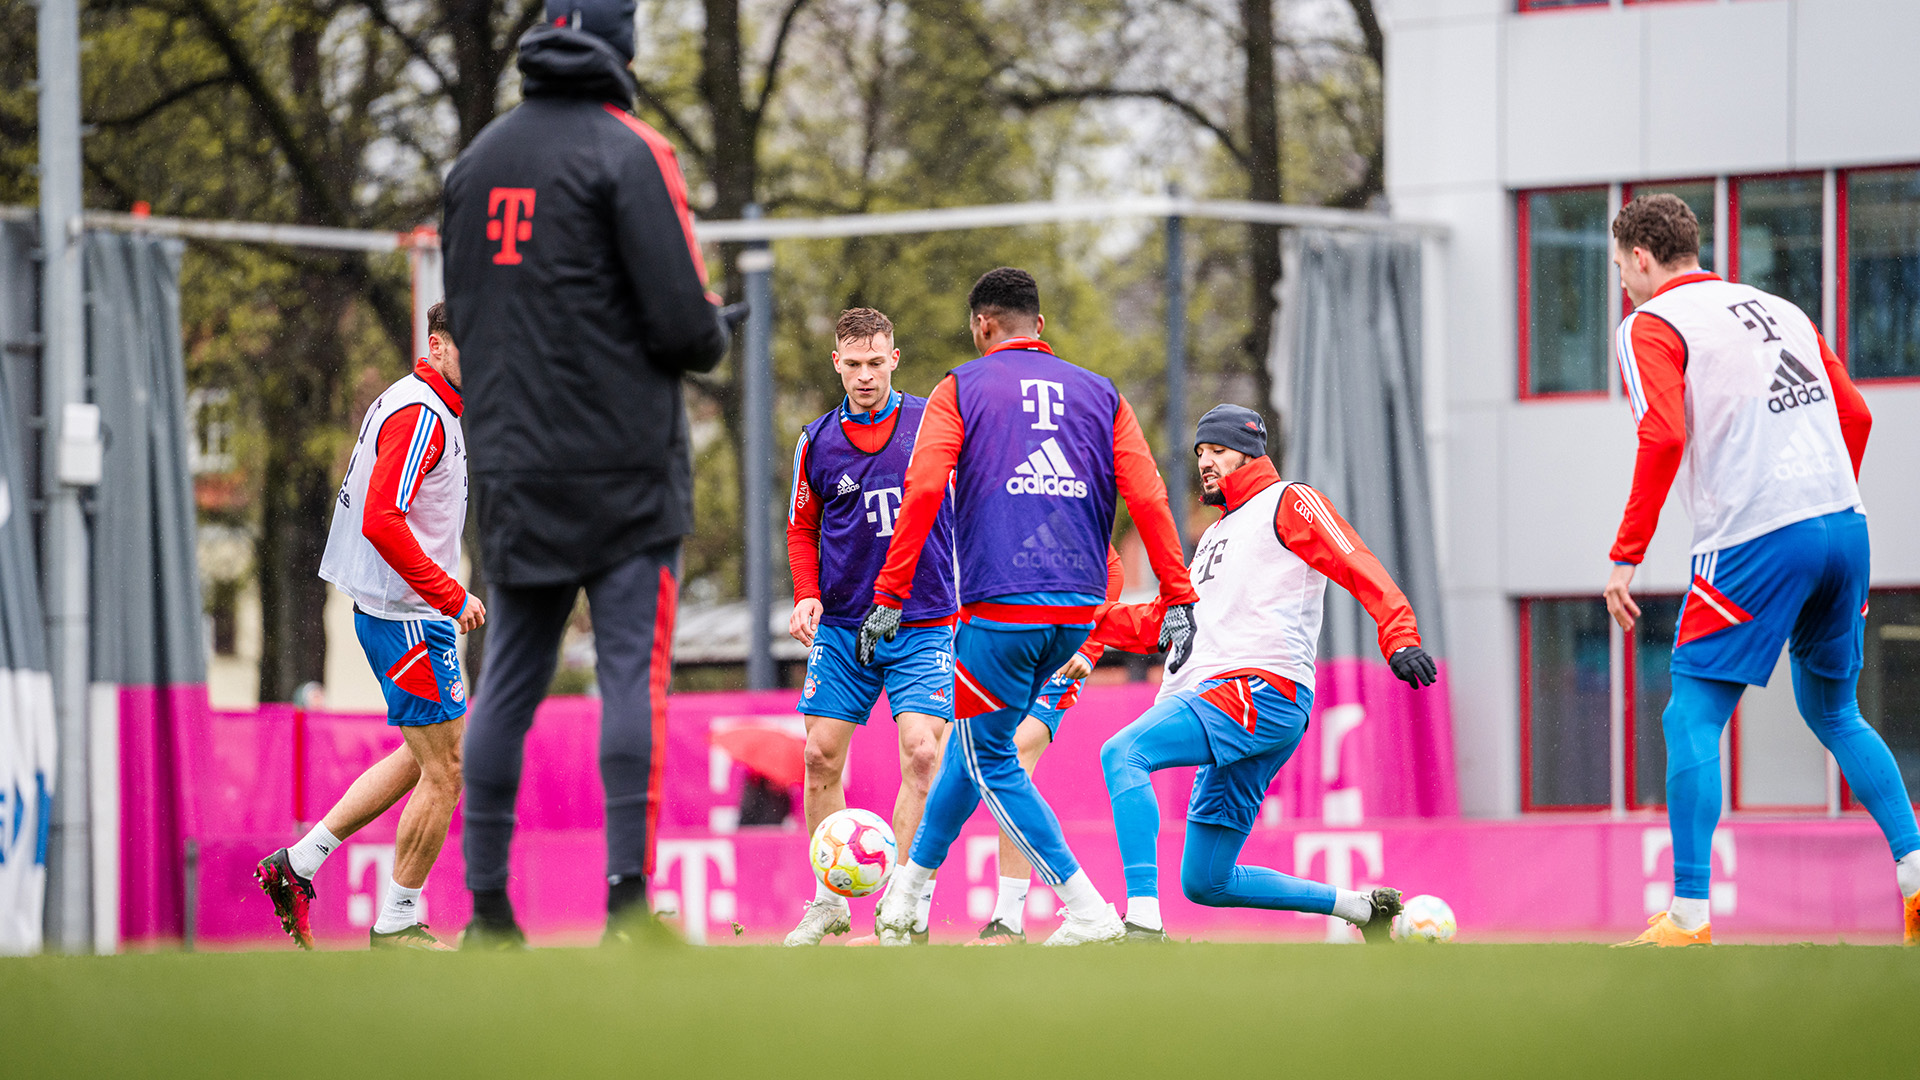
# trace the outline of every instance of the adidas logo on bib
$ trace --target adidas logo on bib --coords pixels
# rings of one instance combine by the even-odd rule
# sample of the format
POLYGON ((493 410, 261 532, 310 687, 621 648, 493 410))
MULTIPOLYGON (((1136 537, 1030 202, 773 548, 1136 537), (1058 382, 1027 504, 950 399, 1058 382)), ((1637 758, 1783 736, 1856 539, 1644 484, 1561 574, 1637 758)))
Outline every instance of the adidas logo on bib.
POLYGON ((1786 349, 1780 351, 1781 362, 1775 369, 1773 382, 1768 391, 1775 395, 1768 400, 1769 411, 1778 414, 1797 407, 1827 400, 1828 396, 1824 386, 1811 371, 1786 349))
POLYGON ((836 489, 836 495, 845 495, 859 491, 859 485, 844 473, 836 489))
POLYGON ((1027 461, 1015 467, 1015 475, 1007 481, 1005 487, 1009 494, 1041 494, 1085 499, 1089 491, 1087 483, 1077 479, 1055 438, 1050 437, 1029 454, 1027 461))

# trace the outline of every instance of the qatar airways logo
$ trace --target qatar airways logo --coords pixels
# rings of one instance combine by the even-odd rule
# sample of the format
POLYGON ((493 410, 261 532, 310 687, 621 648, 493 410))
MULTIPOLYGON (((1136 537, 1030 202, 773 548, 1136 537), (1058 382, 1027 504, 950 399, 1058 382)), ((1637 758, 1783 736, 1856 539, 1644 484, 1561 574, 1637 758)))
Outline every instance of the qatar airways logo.
POLYGON ((863 492, 864 504, 869 508, 864 518, 870 523, 877 523, 879 527, 876 536, 886 537, 893 534, 903 489, 899 487, 874 489, 863 492))
POLYGON ((1048 438, 1035 450, 1030 453, 1026 461, 1015 467, 1015 474, 1006 481, 1005 488, 1009 494, 1040 494, 1084 499, 1090 492, 1087 483, 1076 478, 1056 439, 1048 438))
POLYGON ((1036 414, 1036 420, 1031 427, 1037 430, 1059 430, 1058 425, 1053 421, 1064 413, 1064 388, 1062 383, 1046 380, 1024 379, 1020 381, 1023 412, 1036 414))

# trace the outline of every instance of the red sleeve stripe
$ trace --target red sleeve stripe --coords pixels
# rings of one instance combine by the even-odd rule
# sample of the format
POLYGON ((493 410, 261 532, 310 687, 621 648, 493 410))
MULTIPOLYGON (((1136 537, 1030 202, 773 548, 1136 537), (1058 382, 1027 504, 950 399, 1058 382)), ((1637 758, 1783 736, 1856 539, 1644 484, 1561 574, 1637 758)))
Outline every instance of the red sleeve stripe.
POLYGON ((403 513, 408 512, 423 478, 422 466, 432 444, 439 422, 435 413, 429 408, 422 407, 410 443, 395 501, 397 508, 403 513))
POLYGON ((685 179, 677 161, 677 153, 671 142, 650 126, 613 104, 605 103, 602 107, 641 138, 654 157, 686 239, 694 267, 703 286, 708 285, 708 272, 696 236, 685 179))
POLYGON ((1292 489, 1298 492, 1313 512, 1313 516, 1341 550, 1343 554, 1351 555, 1354 551, 1354 545, 1344 534, 1337 524, 1338 520, 1317 491, 1305 484, 1295 484, 1292 489))
POLYGON ((1648 404, 1641 382, 1638 361, 1634 354, 1632 340, 1634 324, 1640 313, 1636 312, 1628 315, 1619 325, 1616 331, 1616 358, 1622 380, 1622 384, 1630 403, 1636 423, 1648 412, 1648 404))

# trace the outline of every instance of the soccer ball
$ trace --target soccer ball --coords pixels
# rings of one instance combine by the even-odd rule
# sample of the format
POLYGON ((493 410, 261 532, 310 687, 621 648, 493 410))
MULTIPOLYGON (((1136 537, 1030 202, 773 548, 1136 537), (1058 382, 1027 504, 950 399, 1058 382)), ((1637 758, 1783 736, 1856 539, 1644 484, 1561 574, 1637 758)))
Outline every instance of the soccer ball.
POLYGON ((884 886, 897 861, 897 841, 888 823, 874 813, 865 809, 849 808, 834 813, 821 822, 811 838, 811 858, 817 878, 831 891, 845 897, 864 897, 884 886))
POLYGON ((1453 938, 1457 928, 1454 913, 1447 903, 1436 896, 1422 894, 1405 901, 1402 912, 1394 918, 1392 925, 1393 940, 1405 942, 1447 942, 1453 938))

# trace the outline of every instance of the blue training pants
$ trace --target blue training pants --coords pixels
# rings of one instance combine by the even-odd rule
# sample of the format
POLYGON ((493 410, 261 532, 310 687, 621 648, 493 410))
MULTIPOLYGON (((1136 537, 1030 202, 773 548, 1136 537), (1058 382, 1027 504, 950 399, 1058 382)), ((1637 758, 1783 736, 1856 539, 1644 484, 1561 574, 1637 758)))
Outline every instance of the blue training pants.
POLYGON ((1013 735, 1041 689, 1087 638, 1087 625, 1044 625, 998 628, 962 621, 956 636, 956 720, 911 848, 911 860, 922 867, 939 868, 964 824, 984 798, 995 821, 1050 886, 1058 886, 1081 868, 1064 839, 1058 820, 1019 762, 1013 735), (969 716, 965 713, 991 705, 998 706, 969 716))
MULTIPOLYGON (((1157 842, 1160 818, 1149 774, 1165 768, 1213 764, 1215 759, 1201 717, 1183 696, 1163 701, 1108 741, 1102 751, 1102 764, 1112 803, 1129 896, 1158 897, 1157 842)), ((1337 892, 1330 886, 1288 875, 1270 868, 1236 864, 1248 834, 1227 826, 1189 819, 1180 875, 1183 893, 1190 901, 1214 907, 1247 907, 1331 914, 1337 892)))
MULTIPOLYGON (((1672 694, 1662 722, 1667 746, 1667 801, 1674 856, 1675 896, 1705 900, 1709 894, 1711 843, 1722 804, 1719 740, 1746 684, 1677 674, 1672 675, 1672 694)), ((1897 765, 1883 738, 1863 718, 1856 699, 1857 673, 1843 679, 1815 674, 1795 656, 1791 663, 1794 692, 1802 717, 1837 761, 1852 790, 1883 832, 1896 859, 1920 848, 1920 832, 1897 765)))

